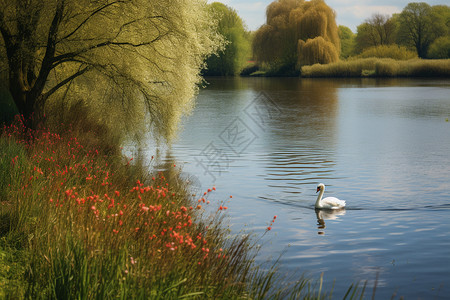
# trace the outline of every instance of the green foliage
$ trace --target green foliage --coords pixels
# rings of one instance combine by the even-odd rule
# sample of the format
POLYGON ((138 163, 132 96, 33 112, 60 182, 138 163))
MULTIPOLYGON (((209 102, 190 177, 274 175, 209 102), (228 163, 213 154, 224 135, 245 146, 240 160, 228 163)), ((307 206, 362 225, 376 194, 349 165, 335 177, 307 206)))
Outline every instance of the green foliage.
POLYGON ((204 75, 218 75, 225 76, 238 74, 243 68, 250 56, 250 34, 246 31, 244 23, 235 10, 219 2, 215 2, 210 5, 211 14, 218 20, 217 30, 224 38, 226 42, 225 48, 216 54, 209 57, 206 62, 207 69, 203 71, 204 75))
POLYGON ((340 58, 347 58, 353 55, 355 50, 354 51, 355 45, 355 35, 351 30, 351 29, 345 26, 341 25, 339 25, 339 35, 341 46, 340 58))
POLYGON ((387 15, 377 14, 373 14, 371 18, 368 19, 363 23, 357 27, 357 33, 355 39, 355 53, 361 53, 365 49, 369 47, 373 47, 381 45, 387 45, 391 44, 395 42, 397 26, 395 21, 387 15))
POLYGON ((450 23, 448 22, 449 18, 450 10, 449 6, 435 6, 431 7, 428 3, 420 2, 422 3, 409 3, 403 10, 399 16, 399 30, 397 39, 399 44, 416 49, 417 53, 420 58, 425 58, 429 47, 434 40, 439 37, 444 35, 448 35, 450 23))
MULTIPOLYGON (((0 299, 25 299, 26 284, 24 276, 28 260, 26 251, 21 250, 11 246, 8 240, 3 237, 0 240, 0 299)), ((4 218, 0 218, 0 222, 3 221, 4 218)))
POLYGON ((430 45, 427 56, 428 58, 439 59, 443 59, 450 58, 450 36, 443 36, 438 38, 430 45))
POLYGON ((366 58, 352 59, 324 65, 318 64, 302 67, 301 74, 304 77, 363 77, 367 76, 382 77, 450 77, 450 59, 442 60, 424 60, 420 59, 404 60, 396 60, 388 58, 371 58, 366 58))
POLYGON ((312 55, 310 52, 303 57, 322 59, 326 58, 337 60, 340 52, 340 44, 337 26, 335 20, 335 15, 332 9, 326 5, 323 0, 314 0, 310 1, 298 0, 276 0, 268 6, 266 11, 267 17, 266 23, 257 30, 253 42, 253 53, 258 62, 262 64, 267 64, 271 70, 284 70, 292 73, 298 66, 306 62, 311 63, 311 61, 304 59, 299 51, 308 40, 311 40, 307 46, 308 51, 318 51, 317 42, 311 43, 316 38, 320 37, 328 43, 321 43, 327 47, 319 51, 323 52, 312 55))
POLYGON ((382 58, 391 58, 397 60, 407 60, 417 58, 417 54, 414 52, 409 50, 403 46, 399 46, 395 44, 389 45, 381 45, 367 48, 357 57, 362 58, 367 58, 371 57, 382 58))

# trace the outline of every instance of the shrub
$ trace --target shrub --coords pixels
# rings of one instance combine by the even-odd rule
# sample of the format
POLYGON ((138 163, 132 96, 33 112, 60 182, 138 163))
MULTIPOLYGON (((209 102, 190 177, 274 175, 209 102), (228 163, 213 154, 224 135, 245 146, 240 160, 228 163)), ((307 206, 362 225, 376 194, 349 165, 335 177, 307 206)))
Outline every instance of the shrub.
POLYGON ((428 52, 428 58, 439 59, 445 59, 450 58, 450 36, 444 36, 437 38, 430 46, 428 52))
POLYGON ((409 50, 403 46, 399 46, 395 44, 389 45, 381 45, 367 48, 357 57, 362 58, 367 58, 371 57, 382 58, 389 58, 397 60, 406 60, 410 59, 417 58, 417 54, 414 52, 409 50))

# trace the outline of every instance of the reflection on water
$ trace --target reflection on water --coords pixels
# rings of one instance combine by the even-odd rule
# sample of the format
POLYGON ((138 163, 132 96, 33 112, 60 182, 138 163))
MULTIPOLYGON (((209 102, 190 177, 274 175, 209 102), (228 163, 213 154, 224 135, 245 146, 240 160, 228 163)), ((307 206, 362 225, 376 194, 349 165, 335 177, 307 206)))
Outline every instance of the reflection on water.
POLYGON ((346 211, 344 210, 346 209, 332 210, 315 209, 317 220, 318 230, 319 228, 318 234, 323 234, 325 233, 326 223, 325 225, 325 220, 336 220, 341 216, 345 215, 346 211))
POLYGON ((324 288, 331 289, 334 283, 333 294, 342 298, 350 285, 364 279, 373 285, 378 274, 377 298, 390 298, 395 291, 407 298, 443 298, 450 293, 450 287, 444 279, 450 277, 450 269, 444 266, 450 265, 450 221, 448 215, 450 203, 450 123, 444 120, 450 117, 449 80, 365 79, 340 80, 284 78, 211 78, 206 88, 200 92, 194 113, 184 120, 184 126, 178 140, 171 146, 167 161, 182 168, 187 180, 194 179, 196 188, 216 186, 215 196, 218 201, 229 199, 230 230, 238 233, 243 229, 262 234, 267 227, 266 221, 278 216, 270 234, 264 235, 271 240, 260 252, 261 261, 274 257, 288 247, 281 261, 283 270, 290 271, 301 269, 316 278, 325 271, 324 288), (328 193, 338 195, 347 201, 346 211, 314 211, 315 188, 320 181, 326 184, 328 193))

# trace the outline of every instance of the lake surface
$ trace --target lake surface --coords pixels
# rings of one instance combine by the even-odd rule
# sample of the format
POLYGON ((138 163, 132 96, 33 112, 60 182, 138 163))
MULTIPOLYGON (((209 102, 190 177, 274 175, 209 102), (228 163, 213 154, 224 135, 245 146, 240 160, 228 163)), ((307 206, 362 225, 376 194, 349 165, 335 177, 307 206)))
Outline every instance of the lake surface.
POLYGON ((261 237, 275 214, 278 218, 262 240, 263 246, 258 259, 262 262, 271 257, 275 259, 284 251, 280 266, 283 273, 304 273, 318 279, 323 271, 325 288, 329 291, 334 284, 333 294, 335 299, 341 299, 351 283, 368 280, 366 298, 370 298, 377 277, 376 299, 388 299, 394 294, 410 299, 450 299, 450 121, 450 80, 372 79, 333 80, 325 79, 271 78, 208 78, 208 84, 199 94, 195 111, 185 119, 178 139, 166 153, 165 160, 175 161, 200 192, 214 185, 218 190, 208 199, 212 202, 226 201, 231 229, 234 233, 253 232, 261 237), (322 181, 326 186, 325 196, 334 196, 347 201, 347 208, 337 213, 315 212, 316 187, 322 181))

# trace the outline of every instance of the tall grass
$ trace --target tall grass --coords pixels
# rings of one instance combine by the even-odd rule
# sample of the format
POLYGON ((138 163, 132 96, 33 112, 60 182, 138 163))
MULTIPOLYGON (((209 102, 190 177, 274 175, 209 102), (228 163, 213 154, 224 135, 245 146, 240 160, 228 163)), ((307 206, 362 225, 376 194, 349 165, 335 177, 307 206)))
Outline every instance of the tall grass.
POLYGON ((404 60, 397 60, 386 58, 363 58, 359 59, 351 59, 334 63, 321 65, 317 64, 310 66, 302 66, 301 73, 301 77, 366 77, 370 76, 375 77, 450 77, 450 59, 434 60, 424 60, 420 59, 404 60))
MULTIPOLYGON (((188 185, 175 175, 181 170, 172 164, 167 172, 150 174, 131 158, 124 158, 119 151, 99 150, 96 139, 84 139, 85 145, 69 130, 62 134, 57 134, 45 129, 30 131, 19 122, 3 128, 0 137, 0 174, 3 186, 0 202, 0 264, 0 277, 1 297, 68 299, 114 299, 171 299, 194 298, 214 299, 257 298, 317 298, 330 297, 309 280, 302 277, 286 285, 274 266, 268 270, 254 264, 257 253, 256 242, 247 235, 231 237, 222 219, 227 208, 224 201, 211 199, 215 186, 198 195, 192 195, 188 185), (213 205, 212 214, 208 214, 204 208, 213 205), (14 271, 12 277, 3 268, 14 271)), ((359 294, 361 289, 350 287, 353 293, 359 294)))

